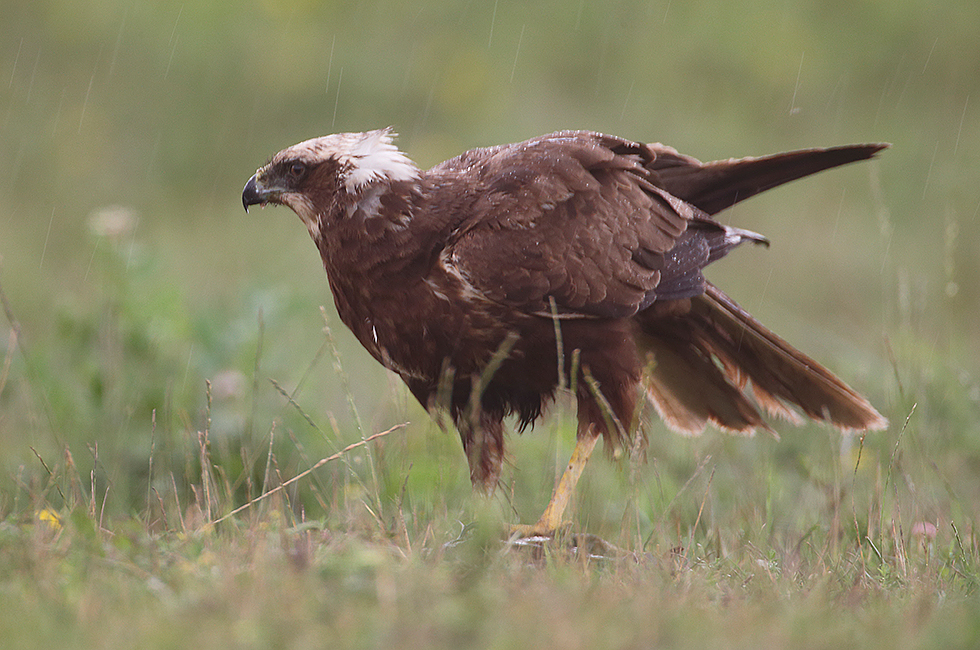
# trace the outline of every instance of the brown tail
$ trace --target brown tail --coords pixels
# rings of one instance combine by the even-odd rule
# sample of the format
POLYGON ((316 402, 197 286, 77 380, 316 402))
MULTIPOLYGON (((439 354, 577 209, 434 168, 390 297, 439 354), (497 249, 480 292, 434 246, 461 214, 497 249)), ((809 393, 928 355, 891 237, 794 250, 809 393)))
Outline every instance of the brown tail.
POLYGON ((709 215, 715 214, 740 201, 777 186, 830 168, 870 158, 891 145, 885 144, 857 144, 829 148, 800 150, 761 157, 724 160, 702 163, 662 145, 654 145, 657 156, 647 167, 657 175, 660 185, 671 194, 698 207, 709 215))
POLYGON ((772 432, 760 414, 756 404, 771 414, 799 423, 798 410, 812 419, 828 422, 844 430, 881 430, 889 424, 867 400, 845 384, 828 370, 793 347, 762 325, 720 290, 708 283, 704 294, 690 300, 690 310, 685 313, 666 313, 662 310, 650 309, 636 316, 643 334, 637 343, 652 355, 647 394, 667 424, 677 431, 690 434, 701 433, 708 421, 730 431, 749 433, 758 427, 772 432), (749 382, 754 403, 746 395, 749 382))

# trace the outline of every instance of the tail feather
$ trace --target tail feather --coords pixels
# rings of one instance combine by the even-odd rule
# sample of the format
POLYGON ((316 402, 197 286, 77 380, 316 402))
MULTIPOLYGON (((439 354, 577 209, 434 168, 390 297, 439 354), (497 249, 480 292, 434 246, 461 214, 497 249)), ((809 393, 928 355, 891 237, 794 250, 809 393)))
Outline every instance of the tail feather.
POLYGON ((732 159, 703 163, 693 158, 679 154, 670 147, 655 144, 656 157, 647 167, 656 174, 660 185, 671 194, 698 207, 709 215, 716 214, 740 201, 777 186, 830 168, 870 158, 891 145, 875 143, 800 150, 755 158, 732 159))
POLYGON ((747 398, 737 383, 732 382, 720 368, 692 341, 663 335, 658 332, 643 336, 638 343, 651 357, 644 383, 647 397, 655 407, 663 421, 673 430, 686 435, 699 435, 709 422, 727 431, 747 434, 759 429, 772 431, 753 404, 747 398))
POLYGON ((652 309, 637 315, 643 335, 639 340, 641 347, 652 353, 653 361, 647 384, 648 396, 669 426, 684 433, 699 433, 709 421, 727 430, 748 433, 757 428, 771 431, 759 412, 758 406, 772 415, 800 422, 799 411, 815 420, 828 422, 843 430, 883 430, 888 423, 867 400, 822 366, 770 331, 713 285, 707 283, 706 292, 690 301, 690 310, 685 314, 663 315, 652 309), (747 388, 755 399, 750 401, 747 388))

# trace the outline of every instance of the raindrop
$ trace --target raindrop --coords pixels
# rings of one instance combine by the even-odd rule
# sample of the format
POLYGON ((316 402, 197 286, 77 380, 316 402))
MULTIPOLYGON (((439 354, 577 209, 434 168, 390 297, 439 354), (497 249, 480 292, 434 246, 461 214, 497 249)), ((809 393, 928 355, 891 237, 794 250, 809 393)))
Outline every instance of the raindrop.
POLYGON ((85 95, 80 112, 78 132, 81 133, 88 102, 98 67, 99 61, 101 58, 102 48, 100 47, 89 83, 85 95))
POLYGON ((178 41, 177 28, 182 14, 183 4, 179 10, 175 22, 170 39, 171 51, 164 77, 165 80, 169 73, 176 49, 177 41, 178 41))
POLYGON ((510 78, 510 83, 513 83, 514 76, 516 71, 517 64, 521 46, 526 25, 527 24, 523 25, 520 33, 516 51, 515 58, 510 78))
POLYGON ((53 119, 52 133, 52 137, 57 136, 57 130, 61 112, 63 107, 65 95, 67 88, 63 88, 56 112, 53 119))
POLYGON ((16 69, 23 44, 23 37, 19 44, 18 49, 13 62, 11 76, 8 86, 8 88, 12 88, 13 84, 16 74, 16 69))
POLYGON ((969 99, 968 95, 964 104, 964 108, 962 113, 960 122, 954 147, 953 156, 955 157, 960 141, 962 133, 963 127, 964 122, 967 111, 969 99))
POLYGON ((922 199, 925 200, 926 195, 929 184, 938 152, 939 142, 937 141, 933 156, 928 169, 923 188, 922 199))
POLYGON ((793 94, 790 107, 789 114, 794 115, 800 113, 800 108, 796 106, 796 100, 801 81, 801 77, 805 51, 801 56, 796 83, 793 94))
POLYGON ((334 110, 331 125, 331 130, 335 129, 336 120, 339 103, 339 99, 342 79, 343 75, 343 67, 341 66, 339 70, 334 110))
POLYGON ((490 26, 488 42, 488 50, 492 44, 493 33, 494 29, 497 10, 499 0, 495 0, 492 15, 490 26))
POLYGON ((426 102, 419 119, 416 129, 416 135, 424 127, 427 122, 434 99, 438 83, 438 78, 433 84, 428 94, 426 102))
POLYGON ((25 104, 29 104, 31 95, 41 54, 40 49, 37 54, 30 78, 26 94, 25 100, 25 104))
POLYGON ((621 114, 621 121, 625 119, 625 115, 635 84, 635 78, 631 83, 625 100, 621 114))
POLYGON ((944 269, 947 280, 945 288, 945 293, 950 299, 957 295, 959 288, 955 280, 956 270, 955 260, 956 244, 959 237, 959 225, 956 212, 947 206, 946 217, 946 224, 944 232, 944 269))
POLYGON ((55 214, 55 207, 53 207, 47 231, 41 253, 40 257, 39 266, 39 271, 43 266, 43 262, 45 257, 46 251, 52 228, 54 218, 55 214))
POLYGON ((173 44, 168 62, 163 79, 167 79, 168 75, 171 68, 176 49, 177 42, 178 38, 174 38, 173 44))
POLYGON ((93 264, 98 250, 102 240, 100 235, 96 240, 95 246, 93 248, 92 254, 90 260, 83 277, 83 283, 86 283, 93 264))
POLYGON ((325 89, 325 93, 329 93, 330 80, 331 76, 333 59, 336 40, 336 34, 333 35, 328 62, 328 68, 326 78, 325 89))
POLYGON ((844 201, 846 192, 846 188, 842 190, 836 218, 834 224, 830 237, 830 241, 832 244, 835 240, 839 225, 840 220, 844 207, 844 201))
POLYGON ((134 252, 136 248, 136 231, 139 224, 139 216, 137 215, 132 226, 131 231, 132 236, 131 237, 129 249, 127 257, 126 266, 127 271, 130 269, 134 252))
POLYGON ((181 389, 182 391, 186 390, 187 381, 190 371, 194 350, 194 345, 192 341, 188 347, 187 361, 185 367, 185 371, 182 383, 181 389))
POLYGON ((127 8, 123 15, 116 41, 111 57, 107 77, 111 77, 113 74, 115 65, 118 58, 118 54, 121 46, 123 33, 129 9, 127 8))
POLYGON ((922 72, 923 74, 925 73, 929 63, 938 43, 940 37, 937 37, 934 43, 927 56, 922 72))

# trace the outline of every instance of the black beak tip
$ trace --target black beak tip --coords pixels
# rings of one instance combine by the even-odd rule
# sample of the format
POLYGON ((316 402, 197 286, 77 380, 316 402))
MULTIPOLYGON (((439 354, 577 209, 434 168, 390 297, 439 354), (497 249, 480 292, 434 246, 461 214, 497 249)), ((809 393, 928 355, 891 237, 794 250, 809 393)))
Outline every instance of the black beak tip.
POLYGON ((246 182, 242 195, 243 207, 247 213, 249 206, 262 203, 262 201, 257 187, 255 174, 246 182))

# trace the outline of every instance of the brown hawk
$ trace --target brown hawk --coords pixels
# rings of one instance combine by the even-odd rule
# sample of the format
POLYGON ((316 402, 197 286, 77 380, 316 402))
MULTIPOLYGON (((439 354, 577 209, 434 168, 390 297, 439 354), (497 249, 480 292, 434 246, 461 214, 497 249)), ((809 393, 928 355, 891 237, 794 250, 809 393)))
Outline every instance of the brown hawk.
POLYGON ((305 224, 320 252, 339 315, 373 357, 402 378, 425 408, 447 406, 460 435, 474 485, 488 493, 496 487, 505 453, 504 417, 515 414, 521 431, 536 420, 561 386, 573 388, 578 408, 578 445, 547 510, 531 532, 553 534, 583 466, 600 436, 615 449, 628 444, 636 434, 641 401, 650 401, 670 428, 693 435, 710 423, 734 433, 770 429, 761 412, 798 421, 801 414, 849 430, 883 429, 888 423, 866 400, 830 372, 770 331, 702 276, 702 269, 743 242, 768 243, 760 234, 721 224, 713 216, 738 202, 783 183, 836 166, 872 157, 888 145, 863 144, 702 163, 661 144, 646 144, 588 131, 559 132, 518 143, 468 151, 424 172, 394 146, 389 128, 365 133, 333 134, 283 149, 249 179, 243 191, 243 206, 272 203, 290 206, 305 224))

